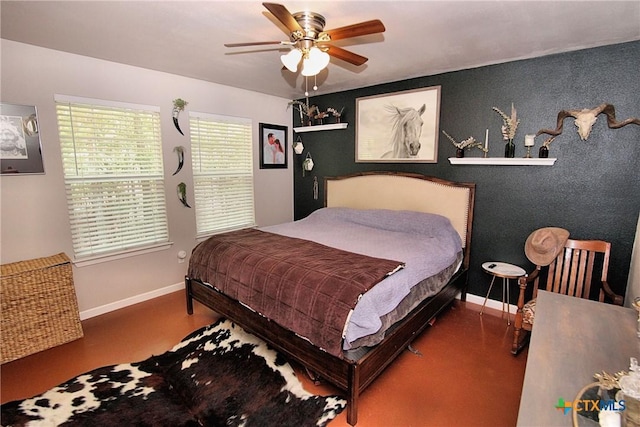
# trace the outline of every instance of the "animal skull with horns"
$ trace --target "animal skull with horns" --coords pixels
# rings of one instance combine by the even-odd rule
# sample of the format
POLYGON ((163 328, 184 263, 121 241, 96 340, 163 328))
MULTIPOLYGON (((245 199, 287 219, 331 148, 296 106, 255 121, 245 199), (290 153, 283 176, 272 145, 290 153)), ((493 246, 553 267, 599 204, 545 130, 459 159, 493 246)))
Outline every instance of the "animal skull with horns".
POLYGON ((558 113, 557 120, 557 126, 555 130, 547 129, 542 129, 537 132, 536 136, 545 133, 553 136, 557 136, 561 134, 563 129, 563 120, 568 117, 573 117, 579 136, 583 141, 587 139, 596 120, 598 115, 602 113, 607 114, 607 121, 609 128, 615 129, 620 128, 628 124, 632 123, 640 125, 640 118, 629 118, 623 121, 617 122, 615 116, 615 107, 611 104, 604 103, 592 109, 572 110, 563 110, 558 113))

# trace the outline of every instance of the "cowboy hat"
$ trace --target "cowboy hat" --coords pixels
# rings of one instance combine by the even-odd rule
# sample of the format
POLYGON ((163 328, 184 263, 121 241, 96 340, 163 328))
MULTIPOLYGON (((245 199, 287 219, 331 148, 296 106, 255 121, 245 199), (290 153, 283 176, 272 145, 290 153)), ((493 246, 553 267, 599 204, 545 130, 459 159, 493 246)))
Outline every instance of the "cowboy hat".
POLYGON ((529 260, 535 264, 541 266, 547 266, 553 261, 562 250, 569 236, 569 232, 565 229, 554 227, 544 227, 536 230, 529 235, 525 244, 525 253, 529 260))

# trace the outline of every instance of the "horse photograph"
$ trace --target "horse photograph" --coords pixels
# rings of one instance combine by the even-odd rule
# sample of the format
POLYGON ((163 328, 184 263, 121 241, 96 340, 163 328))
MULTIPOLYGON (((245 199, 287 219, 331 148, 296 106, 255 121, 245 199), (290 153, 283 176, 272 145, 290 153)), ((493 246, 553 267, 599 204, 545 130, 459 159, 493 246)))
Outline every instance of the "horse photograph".
POLYGON ((437 142, 440 100, 440 85, 423 89, 406 91, 360 98, 356 99, 356 162, 377 162, 398 163, 402 162, 419 163, 437 163, 437 142))

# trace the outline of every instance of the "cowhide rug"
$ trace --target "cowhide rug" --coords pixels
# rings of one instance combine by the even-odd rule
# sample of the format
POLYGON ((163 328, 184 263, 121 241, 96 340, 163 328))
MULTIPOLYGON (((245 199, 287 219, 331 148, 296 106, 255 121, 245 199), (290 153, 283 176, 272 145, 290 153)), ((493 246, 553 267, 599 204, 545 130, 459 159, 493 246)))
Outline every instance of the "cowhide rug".
POLYGON ((7 403, 1 406, 1 422, 3 426, 37 425, 94 426, 271 426, 324 426, 345 408, 347 401, 336 396, 315 396, 305 391, 290 365, 276 352, 259 339, 229 321, 223 319, 189 335, 168 352, 137 363, 115 365, 100 368, 78 376, 33 398, 7 403))

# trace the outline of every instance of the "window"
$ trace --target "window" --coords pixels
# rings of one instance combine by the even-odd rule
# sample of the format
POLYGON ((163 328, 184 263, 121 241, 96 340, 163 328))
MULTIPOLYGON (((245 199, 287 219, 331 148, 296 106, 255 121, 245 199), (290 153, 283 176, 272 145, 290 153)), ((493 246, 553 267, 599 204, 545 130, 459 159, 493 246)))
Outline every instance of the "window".
POLYGON ((199 237, 225 231, 250 227, 255 225, 253 186, 252 121, 248 119, 190 112, 190 125, 197 233, 199 237))
POLYGON ((138 250, 160 247, 166 247, 169 243, 166 210, 159 108, 55 95, 56 105, 68 207, 74 251, 76 260, 93 259, 138 250))

